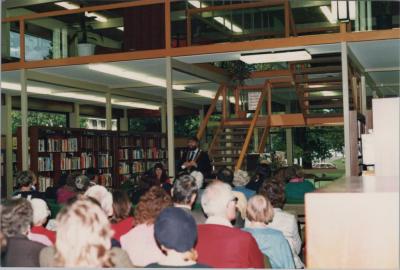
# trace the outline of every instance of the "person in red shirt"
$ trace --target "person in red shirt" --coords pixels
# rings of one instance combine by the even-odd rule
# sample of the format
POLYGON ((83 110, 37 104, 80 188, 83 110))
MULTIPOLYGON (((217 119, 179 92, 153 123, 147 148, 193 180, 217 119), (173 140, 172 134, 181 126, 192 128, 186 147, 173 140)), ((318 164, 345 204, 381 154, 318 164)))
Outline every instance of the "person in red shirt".
POLYGON ((198 262, 216 268, 264 268, 264 258, 258 247, 257 243, 250 233, 243 231, 232 226, 231 221, 235 219, 236 215, 235 209, 236 205, 236 201, 232 189, 228 184, 219 181, 215 181, 208 185, 203 194, 201 200, 202 208, 208 217, 206 224, 198 225, 198 241, 196 247, 198 254, 198 262))
POLYGON ((40 199, 35 198, 30 200, 31 205, 33 210, 33 223, 32 221, 33 226, 31 228, 30 234, 36 234, 46 236, 51 242, 54 245, 56 241, 56 233, 47 229, 43 226, 46 222, 49 215, 51 214, 49 209, 45 201, 41 199, 40 199))
POLYGON ((132 205, 126 192, 124 191, 117 190, 113 192, 113 215, 110 220, 112 229, 114 232, 113 238, 118 241, 120 241, 121 236, 125 234, 134 227, 134 219, 132 215, 132 205))

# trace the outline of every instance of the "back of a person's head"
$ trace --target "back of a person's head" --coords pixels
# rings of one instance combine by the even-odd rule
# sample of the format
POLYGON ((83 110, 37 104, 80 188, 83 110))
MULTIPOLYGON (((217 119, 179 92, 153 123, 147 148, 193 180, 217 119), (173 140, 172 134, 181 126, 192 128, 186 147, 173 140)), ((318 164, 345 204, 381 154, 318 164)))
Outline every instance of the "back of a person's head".
POLYGON ((34 176, 33 172, 29 171, 22 171, 17 174, 16 180, 17 186, 18 188, 25 187, 29 187, 33 182, 35 176, 34 176))
POLYGON ((250 178, 247 172, 246 171, 238 170, 234 172, 233 186, 234 185, 236 187, 240 187, 245 186, 249 183, 250 179, 250 178))
POLYGON ((163 251, 168 250, 173 250, 177 252, 186 254, 184 260, 191 260, 195 261, 197 258, 197 254, 193 248, 194 248, 197 238, 197 226, 193 216, 179 208, 173 207, 169 207, 162 210, 155 222, 154 229, 154 235, 157 242, 163 251))
POLYGON ((40 226, 47 222, 48 215, 49 217, 51 213, 45 201, 41 199, 35 198, 32 199, 28 201, 32 204, 31 205, 33 210, 33 222, 32 222, 34 226, 40 226))
POLYGON ((199 188, 197 189, 201 189, 203 186, 204 179, 204 175, 199 171, 193 171, 189 174, 195 179, 197 187, 199 188))
POLYGON ((205 190, 201 198, 201 204, 204 211, 208 217, 213 216, 225 217, 226 215, 227 207, 229 203, 234 197, 231 186, 226 183, 219 181, 214 181, 208 185, 205 190))
POLYGON ((172 200, 170 196, 166 193, 164 189, 158 186, 152 186, 146 193, 141 196, 137 205, 135 209, 135 220, 136 224, 154 224, 154 222, 157 217, 162 210, 167 207, 172 206, 172 200))
POLYGON ((196 180, 190 175, 185 174, 179 177, 175 180, 173 185, 172 192, 172 196, 173 202, 180 204, 187 204, 191 203, 191 202, 193 195, 197 194, 198 190, 197 183, 196 185, 196 180))
POLYGON ((22 198, 13 199, 7 200, 1 204, 0 210, 1 214, 1 230, 6 237, 12 237, 18 235, 25 235, 29 232, 31 224, 33 220, 33 210, 31 204, 26 199, 22 198))
POLYGON ((112 231, 106 215, 99 205, 90 198, 80 197, 66 205, 59 213, 56 220, 57 229, 56 250, 55 261, 57 266, 68 267, 108 267, 113 266, 108 251, 111 247, 111 243, 112 231))
POLYGON ((233 171, 228 168, 224 167, 226 168, 222 168, 217 172, 216 177, 217 179, 232 186, 233 178, 234 180, 234 175, 233 171))
POLYGON ((284 183, 280 181, 273 178, 269 179, 266 180, 262 185, 259 190, 258 193, 266 198, 270 201, 274 208, 283 208, 285 200, 285 188, 284 183))
POLYGON ((273 207, 269 201, 268 199, 261 195, 253 195, 249 200, 247 204, 247 208, 246 211, 247 217, 250 222, 255 222, 268 223, 273 219, 274 213, 273 207))
POLYGON ((304 172, 302 167, 296 164, 292 166, 295 172, 295 176, 298 178, 303 178, 304 176, 304 172))
POLYGON ((103 186, 99 185, 96 185, 91 187, 85 192, 85 196, 91 197, 92 198, 98 201, 107 216, 112 216, 113 212, 113 198, 111 193, 103 186))
POLYGON ((82 192, 86 191, 89 186, 90 182, 89 178, 85 175, 79 174, 75 174, 74 177, 74 183, 75 187, 78 191, 82 192))
POLYGON ((113 213, 112 222, 118 222, 131 216, 132 214, 132 205, 128 195, 126 191, 120 190, 116 190, 112 193, 113 203, 113 213))

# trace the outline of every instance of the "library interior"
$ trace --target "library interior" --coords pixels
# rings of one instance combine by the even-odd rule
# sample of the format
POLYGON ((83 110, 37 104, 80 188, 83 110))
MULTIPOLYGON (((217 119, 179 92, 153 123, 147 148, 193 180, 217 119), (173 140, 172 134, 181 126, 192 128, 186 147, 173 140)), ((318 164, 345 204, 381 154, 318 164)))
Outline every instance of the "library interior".
POLYGON ((400 1, 306 0, 1 0, 1 175, 0 238, 2 267, 77 267, 224 268, 399 269, 400 95, 400 1))

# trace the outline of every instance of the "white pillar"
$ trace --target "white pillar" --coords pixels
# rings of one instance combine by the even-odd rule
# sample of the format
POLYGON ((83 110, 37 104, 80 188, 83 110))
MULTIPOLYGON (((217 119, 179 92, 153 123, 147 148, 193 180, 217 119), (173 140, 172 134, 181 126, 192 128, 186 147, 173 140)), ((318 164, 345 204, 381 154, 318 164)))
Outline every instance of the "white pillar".
POLYGON ((77 102, 74 103, 74 108, 73 112, 69 113, 69 119, 70 123, 69 124, 70 128, 80 128, 80 104, 77 102))
POLYGON ((367 6, 367 30, 370 31, 372 30, 372 4, 370 0, 366 2, 367 6))
POLYGON ((351 176, 351 165, 350 142, 350 132, 349 109, 349 96, 348 73, 348 67, 347 46, 347 42, 341 42, 341 54, 342 74, 342 78, 343 100, 343 107, 344 129, 344 138, 345 152, 344 150, 345 156, 345 170, 346 176, 351 176))
POLYGON ((162 133, 166 133, 167 131, 167 107, 165 102, 164 101, 161 105, 160 109, 161 125, 161 131, 162 133))
MULTIPOLYGON (((292 129, 291 127, 285 129, 286 141, 286 156, 288 165, 293 165, 293 138, 292 129)), ((286 113, 290 113, 290 104, 286 104, 286 113)))
POLYGON ((120 119, 120 131, 128 131, 128 122, 127 109, 123 109, 123 114, 124 112, 123 118, 120 119))
POLYGON ((108 130, 112 130, 112 111, 111 96, 111 92, 107 92, 106 95, 106 129, 108 130))
POLYGON ((367 104, 366 106, 367 99, 366 86, 366 82, 365 75, 362 75, 361 78, 361 111, 364 116, 366 116, 367 110, 367 104))
POLYGON ((22 170, 27 170, 29 169, 28 160, 28 121, 28 104, 27 81, 27 76, 26 71, 25 69, 21 69, 20 73, 21 95, 21 137, 22 165, 22 170))
POLYGON ((168 151, 168 172, 169 176, 174 177, 175 175, 175 158, 174 154, 175 150, 174 141, 174 113, 173 94, 173 90, 172 85, 173 85, 171 57, 166 57, 166 78, 167 84, 166 91, 167 119, 167 129, 168 151))
POLYGON ((6 191, 7 197, 11 196, 13 192, 13 159, 12 126, 12 97, 10 94, 6 94, 5 99, 5 116, 6 114, 4 127, 6 138, 6 168, 5 166, 6 174, 6 191))

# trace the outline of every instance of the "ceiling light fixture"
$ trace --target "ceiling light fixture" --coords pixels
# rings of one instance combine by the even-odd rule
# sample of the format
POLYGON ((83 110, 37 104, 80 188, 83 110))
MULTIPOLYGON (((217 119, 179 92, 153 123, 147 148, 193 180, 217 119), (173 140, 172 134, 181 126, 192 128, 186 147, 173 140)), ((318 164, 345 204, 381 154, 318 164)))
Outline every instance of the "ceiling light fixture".
POLYGON ((75 9, 79 9, 80 7, 81 6, 68 2, 58 2, 54 3, 54 4, 62 7, 69 10, 75 9))
MULTIPOLYGON (((138 81, 157 86, 165 88, 167 84, 165 79, 154 77, 147 74, 137 72, 118 67, 108 64, 89 64, 88 67, 91 71, 92 70, 124 78, 136 81, 138 81)), ((185 85, 173 85, 173 90, 185 90, 185 85)))
MULTIPOLYGON (((235 24, 234 24, 229 20, 223 17, 213 17, 214 20, 219 23, 233 32, 238 33, 242 33, 243 31, 243 29, 241 28, 235 24)), ((203 3, 198 0, 189 0, 188 2, 192 5, 197 8, 205 7, 209 6, 204 3, 203 3)))
POLYGON ((296 61, 309 60, 312 58, 310 54, 305 50, 302 50, 298 51, 291 51, 271 53, 267 53, 247 54, 243 54, 240 56, 240 60, 248 64, 264 63, 287 62, 296 61))
POLYGON ((331 24, 336 24, 337 22, 337 18, 332 14, 331 9, 327 6, 320 6, 320 9, 324 15, 331 24))

